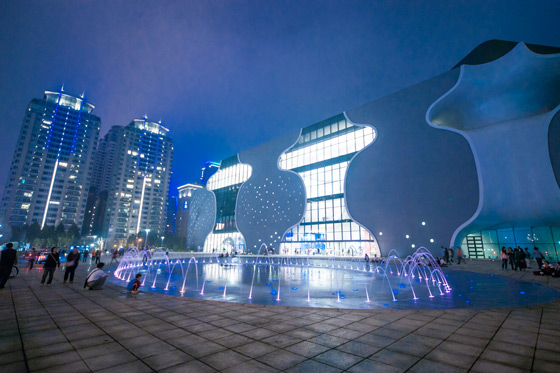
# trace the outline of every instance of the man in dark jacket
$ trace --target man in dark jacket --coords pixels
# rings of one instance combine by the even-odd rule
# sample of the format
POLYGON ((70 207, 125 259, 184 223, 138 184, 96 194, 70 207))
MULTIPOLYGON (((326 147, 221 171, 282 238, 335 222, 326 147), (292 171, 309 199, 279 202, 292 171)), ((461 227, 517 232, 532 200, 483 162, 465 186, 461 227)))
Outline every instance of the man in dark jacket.
POLYGON ((47 258, 43 266, 44 271, 42 276, 41 285, 45 285, 44 284, 48 274, 49 277, 46 285, 50 285, 53 279, 54 273, 60 265, 59 255, 57 251, 57 247, 52 247, 50 252, 47 256, 47 258))
POLYGON ((12 267, 17 264, 17 252, 13 249, 13 245, 11 242, 6 244, 6 248, 1 252, 0 265, 0 289, 3 289, 11 273, 12 267))

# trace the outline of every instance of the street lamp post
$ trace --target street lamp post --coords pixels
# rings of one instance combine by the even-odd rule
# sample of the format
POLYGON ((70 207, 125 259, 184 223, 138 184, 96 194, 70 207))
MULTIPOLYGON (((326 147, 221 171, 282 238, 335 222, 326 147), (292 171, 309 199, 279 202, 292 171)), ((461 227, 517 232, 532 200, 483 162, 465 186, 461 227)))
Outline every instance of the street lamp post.
POLYGON ((145 249, 147 249, 148 241, 148 234, 150 230, 151 229, 146 229, 146 238, 145 245, 145 249))
POLYGON ((161 238, 161 245, 163 248, 163 242, 165 238, 164 236, 159 237, 161 238))

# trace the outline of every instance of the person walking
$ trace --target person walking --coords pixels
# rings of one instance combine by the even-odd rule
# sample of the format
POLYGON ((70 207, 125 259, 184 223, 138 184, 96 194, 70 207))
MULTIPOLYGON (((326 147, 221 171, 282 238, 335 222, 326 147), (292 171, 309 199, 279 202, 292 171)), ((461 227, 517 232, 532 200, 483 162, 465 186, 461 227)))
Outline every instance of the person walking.
POLYGON ((80 259, 80 255, 78 251, 78 249, 74 248, 70 253, 67 258, 67 261, 65 265, 65 271, 64 276, 63 283, 66 283, 69 277, 70 283, 73 283, 75 271, 79 263, 80 259))
POLYGON ((452 262, 454 262, 454 252, 452 247, 451 247, 448 249, 449 255, 450 264, 452 262))
POLYGON ((32 270, 33 267, 37 257, 37 253, 36 248, 32 248, 32 251, 30 252, 29 261, 29 265, 28 270, 32 270))
POLYGON ((118 251, 115 249, 112 254, 111 258, 111 262, 109 263, 113 263, 115 260, 118 264, 118 251))
POLYGON ((508 262, 509 257, 506 251, 506 248, 504 247, 503 246, 501 252, 502 268, 503 270, 507 270, 508 262))
POLYGON ((60 263, 58 251, 57 247, 52 247, 50 252, 47 256, 46 260, 43 266, 43 271, 44 269, 43 275, 41 281, 41 285, 44 285, 48 275, 47 285, 50 285, 52 283, 53 277, 57 267, 60 267, 60 263))
POLYGON ((99 248, 96 252, 96 265, 100 263, 102 252, 99 248))
POLYGON ((10 242, 6 244, 5 249, 1 251, 0 264, 0 289, 3 289, 10 275, 11 275, 12 267, 17 264, 17 253, 15 249, 13 249, 13 243, 10 242))
POLYGON ((83 253, 83 258, 82 260, 85 264, 87 261, 87 259, 89 255, 89 251, 87 250, 86 249, 83 253))

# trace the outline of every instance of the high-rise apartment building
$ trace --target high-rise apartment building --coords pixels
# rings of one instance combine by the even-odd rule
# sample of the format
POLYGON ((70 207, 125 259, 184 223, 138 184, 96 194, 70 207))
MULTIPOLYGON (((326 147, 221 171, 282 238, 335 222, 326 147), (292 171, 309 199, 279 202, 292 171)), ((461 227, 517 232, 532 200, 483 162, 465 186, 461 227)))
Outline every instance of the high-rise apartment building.
POLYGON ((41 226, 63 224, 67 227, 73 224, 82 225, 92 172, 93 158, 100 130, 100 118, 92 114, 94 106, 80 97, 69 95, 62 90, 58 92, 45 91, 43 99, 34 99, 29 103, 23 121, 10 168, 0 208, 0 215, 4 216, 6 222, 14 226, 20 226, 36 222, 41 226))
POLYGON ((114 126, 105 138, 115 139, 114 147, 114 151, 108 151, 100 153, 98 162, 103 162, 102 173, 108 177, 100 176, 98 171, 95 176, 99 183, 101 193, 105 187, 107 191, 107 201, 102 234, 115 244, 123 244, 130 235, 148 230, 159 235, 164 234, 166 227, 166 209, 171 171, 173 148, 172 140, 168 135, 168 131, 163 125, 143 119, 134 119, 127 127, 114 126), (107 158, 112 157, 112 162, 107 158))

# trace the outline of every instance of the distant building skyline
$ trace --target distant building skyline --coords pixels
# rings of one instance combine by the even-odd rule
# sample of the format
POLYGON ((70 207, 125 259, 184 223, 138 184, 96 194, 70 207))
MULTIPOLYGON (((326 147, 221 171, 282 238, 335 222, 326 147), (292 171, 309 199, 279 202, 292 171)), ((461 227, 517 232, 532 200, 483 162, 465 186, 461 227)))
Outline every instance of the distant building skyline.
POLYGON ((45 91, 43 99, 32 99, 28 105, 23 120, 10 167, 0 209, 0 215, 4 216, 6 222, 16 227, 37 222, 42 228, 47 225, 54 226, 62 223, 66 228, 74 224, 81 226, 84 216, 88 191, 91 180, 93 159, 99 135, 101 122, 100 118, 92 114, 95 106, 84 100, 83 96, 74 96, 66 93, 62 88, 58 91, 45 91))

